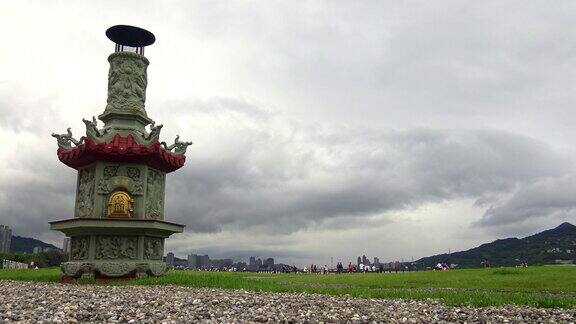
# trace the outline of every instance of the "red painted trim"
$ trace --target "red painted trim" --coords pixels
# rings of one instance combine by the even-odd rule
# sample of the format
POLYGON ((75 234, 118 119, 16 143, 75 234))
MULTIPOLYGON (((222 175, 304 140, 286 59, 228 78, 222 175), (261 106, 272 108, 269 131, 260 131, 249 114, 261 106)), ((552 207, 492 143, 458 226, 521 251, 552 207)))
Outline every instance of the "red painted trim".
POLYGON ((167 151, 161 147, 159 141, 147 146, 136 143, 133 136, 130 134, 125 137, 116 134, 111 141, 102 143, 96 143, 89 138, 85 139, 84 143, 71 149, 65 149, 59 148, 57 152, 59 160, 68 166, 77 169, 97 161, 145 164, 153 168, 166 172, 171 172, 180 168, 184 165, 186 158, 184 154, 175 154, 167 151))

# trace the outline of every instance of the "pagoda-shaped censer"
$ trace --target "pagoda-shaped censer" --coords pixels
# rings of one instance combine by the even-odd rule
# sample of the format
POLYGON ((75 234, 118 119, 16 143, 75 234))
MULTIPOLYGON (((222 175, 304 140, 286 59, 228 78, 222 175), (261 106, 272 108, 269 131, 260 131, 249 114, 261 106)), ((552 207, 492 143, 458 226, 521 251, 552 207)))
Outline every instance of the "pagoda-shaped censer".
POLYGON ((63 276, 75 278, 160 276, 166 273, 167 267, 163 261, 164 249, 164 240, 172 234, 182 232, 185 226, 164 221, 165 183, 166 174, 181 168, 185 162, 185 151, 190 142, 181 142, 178 136, 171 146, 159 141, 162 125, 158 125, 146 115, 145 104, 148 60, 144 55, 144 47, 154 43, 155 38, 153 34, 143 29, 131 26, 118 25, 108 29, 105 34, 116 44, 114 53, 109 56, 108 96, 106 108, 98 117, 105 125, 99 129, 95 116, 90 120, 82 119, 86 126, 86 135, 77 140, 73 138, 69 127, 66 134, 52 134, 58 141, 58 157, 61 162, 78 171, 74 218, 50 222, 51 229, 61 231, 71 239, 71 249, 69 261, 61 265, 63 276))

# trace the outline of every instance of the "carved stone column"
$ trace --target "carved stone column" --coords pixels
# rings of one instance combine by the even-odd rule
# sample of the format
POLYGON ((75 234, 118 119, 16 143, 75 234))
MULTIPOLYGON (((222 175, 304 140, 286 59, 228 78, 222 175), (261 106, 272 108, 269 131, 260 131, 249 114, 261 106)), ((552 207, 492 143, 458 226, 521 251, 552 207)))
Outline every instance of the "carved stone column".
POLYGON ((108 93, 107 104, 104 112, 98 118, 104 122, 106 127, 118 125, 117 120, 136 120, 142 129, 153 121, 148 118, 145 108, 147 81, 147 69, 149 62, 147 58, 136 53, 128 52, 117 52, 110 55, 108 58, 110 65, 108 77, 108 93))

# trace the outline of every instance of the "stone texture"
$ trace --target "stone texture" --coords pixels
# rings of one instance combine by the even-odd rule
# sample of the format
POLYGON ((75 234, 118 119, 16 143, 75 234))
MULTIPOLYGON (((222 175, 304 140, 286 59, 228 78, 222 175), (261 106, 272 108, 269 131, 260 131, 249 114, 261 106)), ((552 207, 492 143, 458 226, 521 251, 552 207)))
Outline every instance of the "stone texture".
POLYGON ((574 323, 576 316, 576 309, 540 309, 510 305, 503 307, 451 307, 434 300, 420 301, 368 299, 297 293, 266 293, 237 290, 204 289, 170 286, 101 286, 4 281, 0 282, 0 322, 18 321, 24 323, 42 322, 59 323, 90 322, 109 323, 186 323, 190 322, 211 323, 258 322, 306 322, 310 323, 329 322, 370 323, 375 322, 398 323, 445 323, 449 322, 490 323, 574 323))
POLYGON ((168 268, 166 264, 161 261, 153 262, 133 261, 102 261, 80 262, 65 262, 61 264, 61 269, 64 276, 77 278, 82 277, 94 278, 97 272, 98 274, 112 278, 128 276, 132 274, 139 278, 147 276, 162 276, 167 272, 168 268))

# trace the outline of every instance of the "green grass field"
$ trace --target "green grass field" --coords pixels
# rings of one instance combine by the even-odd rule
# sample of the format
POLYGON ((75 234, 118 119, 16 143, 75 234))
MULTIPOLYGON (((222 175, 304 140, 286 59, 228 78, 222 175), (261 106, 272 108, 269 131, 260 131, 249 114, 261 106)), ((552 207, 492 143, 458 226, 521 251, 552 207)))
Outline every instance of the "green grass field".
MULTIPOLYGON (((399 298, 422 299, 432 298, 439 299, 450 305, 465 305, 484 306, 510 304, 528 305, 538 307, 551 307, 572 308, 576 307, 576 267, 566 266, 550 266, 546 267, 476 269, 396 273, 343 274, 317 275, 287 274, 174 271, 163 277, 141 279, 129 281, 118 281, 96 282, 96 284, 131 285, 172 285, 279 292, 301 292, 374 298, 399 298)), ((58 282, 59 278, 59 268, 32 270, 0 270, 0 279, 58 282)))

